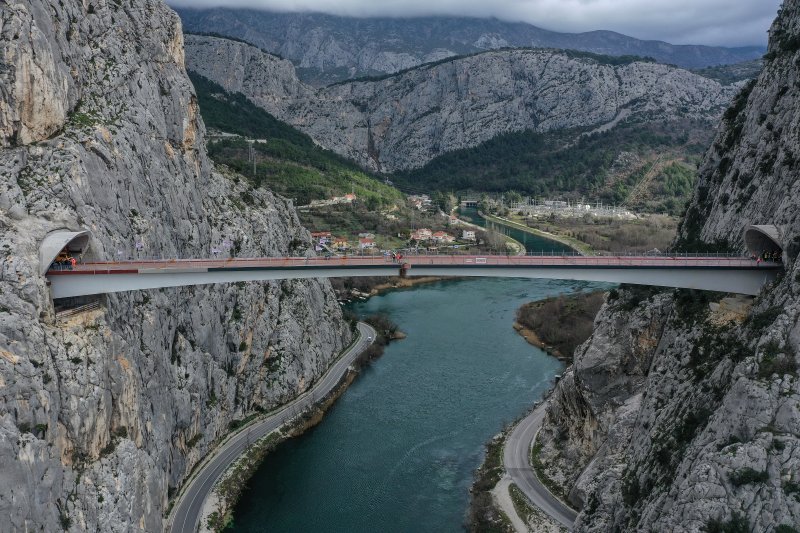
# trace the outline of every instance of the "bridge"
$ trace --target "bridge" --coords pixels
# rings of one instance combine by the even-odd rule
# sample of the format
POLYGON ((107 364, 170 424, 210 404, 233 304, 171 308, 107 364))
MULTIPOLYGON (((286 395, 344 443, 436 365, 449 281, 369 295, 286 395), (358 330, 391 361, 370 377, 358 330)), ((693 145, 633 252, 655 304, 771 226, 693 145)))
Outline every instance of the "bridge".
POLYGON ((727 254, 681 254, 584 256, 564 254, 511 256, 505 255, 407 255, 397 262, 384 255, 317 257, 273 257, 255 258, 140 260, 105 262, 84 262, 68 267, 54 263, 59 253, 83 254, 88 248, 89 232, 58 232, 47 237, 40 248, 41 272, 48 278, 54 299, 136 290, 232 282, 314 278, 402 276, 504 277, 579 280, 684 288, 754 295, 766 284, 774 280, 784 268, 779 261, 782 252, 778 242, 780 236, 772 226, 753 226, 744 234, 748 247, 770 252, 770 260, 764 261, 727 254))
POLYGON ((749 258, 716 256, 694 257, 672 256, 565 256, 561 255, 517 256, 493 255, 469 256, 418 255, 403 258, 401 265, 383 256, 364 256, 317 258, 264 258, 201 260, 170 260, 103 262, 79 264, 70 269, 49 269, 46 274, 51 286, 53 299, 136 290, 230 282, 314 278, 397 276, 470 276, 581 280, 688 288, 756 295, 763 285, 775 279, 782 265, 769 262, 757 263, 749 258))

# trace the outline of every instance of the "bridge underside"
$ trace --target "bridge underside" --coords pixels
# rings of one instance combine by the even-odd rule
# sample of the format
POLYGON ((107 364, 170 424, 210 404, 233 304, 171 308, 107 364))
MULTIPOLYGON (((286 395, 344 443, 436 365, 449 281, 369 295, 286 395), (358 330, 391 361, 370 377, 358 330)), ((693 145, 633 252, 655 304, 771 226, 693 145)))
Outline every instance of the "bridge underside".
MULTIPOLYGON (((585 266, 581 267, 486 266, 458 266, 414 265, 406 274, 412 276, 501 277, 577 280, 683 288, 753 295, 757 295, 764 284, 775 279, 777 271, 773 269, 709 267, 686 268, 585 266)), ((246 268, 199 271, 192 270, 163 272, 155 270, 151 273, 118 273, 83 275, 79 273, 66 273, 50 276, 53 299, 146 289, 247 281, 343 277, 364 277, 395 276, 399 273, 396 265, 355 267, 246 268)))

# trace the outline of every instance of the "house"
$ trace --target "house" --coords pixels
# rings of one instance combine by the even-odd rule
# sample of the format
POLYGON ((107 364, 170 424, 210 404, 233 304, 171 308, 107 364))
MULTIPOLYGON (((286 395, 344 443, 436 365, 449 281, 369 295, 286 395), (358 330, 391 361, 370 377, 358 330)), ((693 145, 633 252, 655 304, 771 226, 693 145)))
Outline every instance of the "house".
POLYGON ((374 239, 370 238, 360 238, 359 241, 359 247, 361 250, 368 249, 374 249, 376 245, 374 239))
POLYGON ((312 240, 320 244, 328 244, 331 242, 332 234, 329 232, 312 232, 311 234, 312 240))
POLYGON ((349 243, 347 239, 338 237, 333 237, 331 244, 332 248, 339 250, 347 250, 349 247, 349 243))
POLYGON ((419 210, 423 210, 432 205, 432 201, 428 195, 411 195, 407 197, 407 198, 410 205, 415 208, 419 210))
POLYGON ((331 203, 338 204, 351 203, 357 199, 356 194, 348 193, 343 196, 339 196, 333 197, 330 201, 331 203))
POLYGON ((441 231, 438 231, 432 234, 432 238, 435 242, 442 243, 451 243, 455 240, 453 236, 445 232, 441 231))
POLYGON ((461 235, 462 240, 471 241, 475 241, 476 239, 476 232, 473 230, 462 230, 462 237, 461 235))
POLYGON ((358 235, 359 238, 375 239, 375 234, 370 232, 360 232, 358 235))
POLYGON ((422 228, 412 232, 410 238, 412 240, 421 241, 425 241, 431 239, 432 235, 432 231, 426 228, 422 228))
POLYGON ((459 225, 463 223, 459 218, 453 215, 449 215, 448 220, 448 224, 452 226, 457 225, 459 225))

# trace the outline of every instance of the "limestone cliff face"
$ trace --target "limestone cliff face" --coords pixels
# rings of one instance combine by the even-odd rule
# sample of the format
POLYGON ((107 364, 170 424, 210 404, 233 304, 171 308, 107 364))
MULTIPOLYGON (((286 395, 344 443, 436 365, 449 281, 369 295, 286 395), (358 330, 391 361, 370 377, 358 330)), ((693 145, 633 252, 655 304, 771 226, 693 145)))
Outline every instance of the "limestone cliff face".
POLYGON ((508 50, 491 52, 419 67, 393 76, 370 81, 350 81, 315 90, 309 87, 300 88, 289 61, 281 61, 244 43, 209 37, 187 35, 187 67, 222 85, 228 91, 242 92, 269 112, 309 134, 318 143, 375 171, 390 172, 420 167, 437 156, 450 151, 471 147, 504 133, 527 130, 542 132, 570 128, 589 128, 609 123, 618 118, 645 121, 686 117, 716 121, 738 88, 724 87, 717 82, 671 66, 642 62, 612 65, 570 53, 550 50, 508 50))
POLYGON ((800 178, 795 158, 800 146, 798 68, 800 33, 800 0, 787 0, 771 31, 770 51, 764 72, 734 100, 701 169, 700 181, 679 234, 678 246, 698 250, 721 246, 743 250, 742 230, 749 223, 775 223, 781 230, 787 262, 785 275, 756 298, 751 307, 742 302, 725 301, 712 308, 696 294, 623 290, 600 311, 593 336, 576 353, 575 365, 559 384, 542 434, 544 459, 552 461, 549 475, 567 485, 572 501, 583 507, 576 526, 578 531, 699 531, 716 523, 745 524, 749 531, 771 531, 779 525, 800 525, 800 378, 800 267, 796 258, 800 244, 800 178))
POLYGON ((101 2, 25 0, 0 5, 0 79, 0 459, 0 530, 160 531, 169 496, 234 419, 280 404, 309 387, 351 337, 327 282, 248 283, 122 293, 102 298, 100 308, 64 319, 55 318, 45 280, 38 274, 38 244, 53 230, 89 228, 94 234, 90 245, 97 260, 133 255, 136 241, 144 243, 143 255, 161 257, 203 257, 227 238, 238 256, 304 254, 308 238, 289 202, 214 171, 205 153, 204 129, 184 66, 182 33, 178 17, 160 1, 101 2))

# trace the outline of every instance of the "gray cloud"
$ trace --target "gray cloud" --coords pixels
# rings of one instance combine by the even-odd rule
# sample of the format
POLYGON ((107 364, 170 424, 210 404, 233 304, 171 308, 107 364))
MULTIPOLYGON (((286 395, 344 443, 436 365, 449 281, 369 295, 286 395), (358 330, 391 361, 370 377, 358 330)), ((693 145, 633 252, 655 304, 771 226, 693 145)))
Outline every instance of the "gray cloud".
POLYGON ((782 0, 434 0, 303 0, 167 0, 172 6, 197 8, 216 7, 243 7, 288 12, 319 12, 345 16, 368 17, 376 16, 405 17, 439 15, 488 17, 492 16, 509 21, 523 21, 548 29, 565 32, 578 32, 602 29, 615 31, 643 39, 656 39, 678 44, 700 44, 734 46, 763 45, 767 40, 767 31, 779 8, 782 0))

